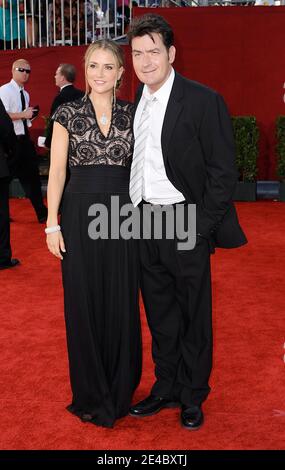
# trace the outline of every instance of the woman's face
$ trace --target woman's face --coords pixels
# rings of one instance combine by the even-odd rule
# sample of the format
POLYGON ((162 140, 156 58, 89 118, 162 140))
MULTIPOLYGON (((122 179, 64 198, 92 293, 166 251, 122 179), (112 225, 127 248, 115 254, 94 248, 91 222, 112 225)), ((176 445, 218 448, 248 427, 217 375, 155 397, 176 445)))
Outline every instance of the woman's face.
POLYGON ((119 67, 116 58, 111 51, 102 49, 96 49, 91 55, 88 62, 86 70, 86 78, 90 87, 91 87, 91 91, 100 94, 108 93, 112 92, 117 80, 120 79, 123 72, 123 67, 119 67))

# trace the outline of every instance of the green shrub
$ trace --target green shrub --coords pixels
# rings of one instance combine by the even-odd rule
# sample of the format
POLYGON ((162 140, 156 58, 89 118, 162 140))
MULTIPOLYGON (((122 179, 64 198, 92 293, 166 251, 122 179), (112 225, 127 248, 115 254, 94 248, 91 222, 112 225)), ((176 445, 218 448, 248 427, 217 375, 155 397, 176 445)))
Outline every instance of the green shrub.
POLYGON ((257 169, 258 146, 259 132, 256 122, 256 118, 252 116, 238 116, 232 118, 236 150, 236 163, 240 175, 239 180, 245 182, 251 182, 256 181, 257 169))
POLYGON ((285 180, 285 116, 278 116, 276 123, 277 145, 276 149, 278 158, 277 161, 277 174, 280 179, 281 180, 285 180))

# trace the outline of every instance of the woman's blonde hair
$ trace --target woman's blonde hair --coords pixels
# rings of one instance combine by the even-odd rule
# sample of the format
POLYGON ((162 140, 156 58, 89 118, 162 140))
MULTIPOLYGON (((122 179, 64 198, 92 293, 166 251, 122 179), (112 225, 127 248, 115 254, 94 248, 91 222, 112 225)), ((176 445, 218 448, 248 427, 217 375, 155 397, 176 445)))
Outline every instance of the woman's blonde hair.
MULTIPOLYGON (((91 44, 86 51, 84 58, 85 70, 85 80, 86 92, 85 90, 86 95, 90 93, 91 89, 88 83, 87 78, 87 68, 90 61, 90 58, 94 51, 101 49, 106 50, 111 52, 116 60, 119 69, 124 66, 124 60, 123 49, 114 41, 110 39, 100 39, 91 44)), ((116 84, 116 88, 119 88, 122 78, 118 79, 116 84)))

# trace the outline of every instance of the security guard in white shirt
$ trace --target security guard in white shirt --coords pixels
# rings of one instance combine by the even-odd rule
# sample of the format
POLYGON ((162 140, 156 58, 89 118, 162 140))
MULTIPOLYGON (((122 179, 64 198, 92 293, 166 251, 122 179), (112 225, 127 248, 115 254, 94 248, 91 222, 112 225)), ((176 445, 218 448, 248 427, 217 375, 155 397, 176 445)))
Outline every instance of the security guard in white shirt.
POLYGON ((12 70, 12 78, 10 82, 0 87, 0 97, 4 105, 6 110, 13 122, 18 141, 17 150, 17 162, 12 175, 18 177, 24 189, 26 195, 30 200, 36 213, 39 223, 45 223, 47 215, 47 209, 43 202, 39 172, 37 160, 37 156, 34 145, 30 138, 28 128, 31 127, 31 119, 37 115, 37 111, 33 108, 29 106, 29 95, 23 86, 28 82, 31 71, 30 63, 23 59, 18 59, 13 63, 12 70))

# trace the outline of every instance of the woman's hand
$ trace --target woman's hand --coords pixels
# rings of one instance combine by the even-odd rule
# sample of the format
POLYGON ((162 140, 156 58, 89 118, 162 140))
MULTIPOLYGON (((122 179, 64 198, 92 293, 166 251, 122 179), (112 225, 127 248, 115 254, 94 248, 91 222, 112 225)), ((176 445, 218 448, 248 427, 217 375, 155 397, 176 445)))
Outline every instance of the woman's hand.
POLYGON ((59 232, 52 233, 47 235, 46 240, 47 245, 49 250, 53 255, 62 260, 63 260, 63 256, 62 256, 61 252, 66 252, 65 246, 61 231, 57 231, 59 232))

